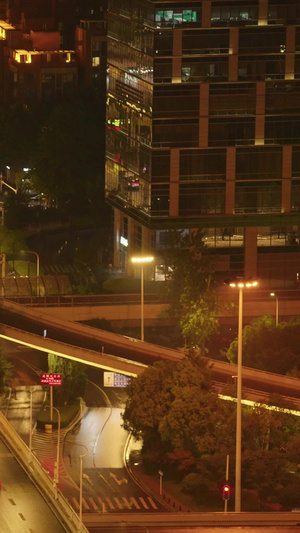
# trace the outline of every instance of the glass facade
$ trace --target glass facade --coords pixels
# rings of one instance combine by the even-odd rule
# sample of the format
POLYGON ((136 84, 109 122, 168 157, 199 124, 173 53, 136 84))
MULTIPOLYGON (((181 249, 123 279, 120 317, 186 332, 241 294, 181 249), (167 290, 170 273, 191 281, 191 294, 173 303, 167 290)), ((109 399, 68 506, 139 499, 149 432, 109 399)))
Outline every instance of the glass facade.
POLYGON ((117 210, 129 212, 132 221, 145 226, 151 235, 145 244, 159 245, 154 232, 175 228, 201 227, 205 233, 208 245, 217 249, 241 249, 233 262, 255 242, 257 247, 296 247, 299 243, 290 236, 299 233, 299 225, 293 217, 300 212, 300 29, 300 4, 298 0, 220 0, 211 2, 187 0, 162 2, 147 0, 110 0, 108 14, 108 39, 106 197, 117 210))

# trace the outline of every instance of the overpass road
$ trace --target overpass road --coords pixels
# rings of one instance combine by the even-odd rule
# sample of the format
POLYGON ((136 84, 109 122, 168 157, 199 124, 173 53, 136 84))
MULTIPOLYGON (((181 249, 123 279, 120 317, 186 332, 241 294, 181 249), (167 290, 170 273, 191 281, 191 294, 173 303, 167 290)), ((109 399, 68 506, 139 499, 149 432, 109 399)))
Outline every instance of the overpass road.
MULTIPOLYGON (((179 350, 170 349, 126 337, 80 324, 56 318, 44 311, 28 308, 19 304, 2 299, 0 303, 0 337, 16 342, 19 342, 45 352, 58 354, 94 366, 101 368, 114 370, 132 376, 142 373, 147 365, 159 360, 179 361, 184 357, 184 353, 179 350), (45 338, 44 330, 48 331, 45 338)), ((245 387, 269 394, 275 392, 279 394, 300 400, 300 380, 289 377, 243 367, 243 383, 245 387)), ((220 361, 210 360, 214 378, 219 383, 232 383, 236 374, 236 365, 220 361)))

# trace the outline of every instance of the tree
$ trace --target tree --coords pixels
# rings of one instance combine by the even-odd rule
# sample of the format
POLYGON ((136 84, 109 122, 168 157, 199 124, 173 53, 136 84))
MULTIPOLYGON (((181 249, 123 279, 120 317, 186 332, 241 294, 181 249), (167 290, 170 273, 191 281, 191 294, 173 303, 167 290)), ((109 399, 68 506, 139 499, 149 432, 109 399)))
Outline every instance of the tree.
POLYGON ((63 102, 56 106, 43 127, 38 149, 33 161, 33 169, 29 175, 36 190, 59 203, 70 202, 76 203, 77 210, 87 201, 95 200, 102 195, 103 183, 103 163, 104 159, 103 146, 103 132, 100 126, 101 122, 99 107, 95 101, 79 96, 70 101, 63 102))
MULTIPOLYGON (((300 326, 299 322, 295 321, 289 323, 283 322, 276 326, 273 317, 267 315, 255 319, 243 329, 243 365, 282 374, 285 374, 293 369, 300 368, 300 347, 299 342, 300 326)), ((230 361, 235 363, 237 359, 237 340, 233 340, 227 352, 227 357, 230 361)))
POLYGON ((5 388, 12 377, 13 375, 13 365, 8 361, 4 355, 3 348, 4 347, 0 347, 0 394, 4 393, 5 388))
POLYGON ((184 471, 190 468, 193 462, 196 462, 205 455, 212 455, 218 450, 232 444, 232 432, 228 432, 228 420, 233 409, 230 403, 219 400, 217 393, 212 389, 211 372, 207 362, 204 358, 191 356, 178 363, 174 363, 163 361, 155 364, 147 369, 143 374, 133 381, 128 390, 128 398, 123 417, 125 429, 132 431, 135 437, 143 439, 143 455, 155 462, 167 465, 176 463, 176 469, 184 471))
MULTIPOLYGON (((143 440, 142 455, 144 465, 150 471, 155 471, 159 468, 163 468, 165 474, 179 481, 183 480, 184 491, 191 493, 198 490, 203 492, 218 490, 224 478, 226 456, 235 457, 235 441, 236 407, 234 402, 221 400, 213 386, 211 371, 207 359, 200 357, 196 351, 190 350, 188 356, 178 363, 165 361, 157 362, 132 382, 128 390, 128 397, 123 417, 125 428, 133 433, 136 438, 143 440)), ((243 489, 256 489, 262 508, 267 501, 277 501, 280 492, 282 501, 287 501, 290 493, 289 485, 295 485, 297 479, 288 472, 297 469, 299 458, 299 446, 300 420, 288 410, 295 408, 290 402, 279 396, 272 395, 266 402, 270 409, 258 404, 252 408, 243 405, 242 446, 242 473, 243 489)), ((234 477, 234 467, 231 459, 230 478, 234 477)))
POLYGON ((50 373, 57 373, 62 375, 62 385, 55 388, 55 394, 57 401, 61 403, 65 401, 69 402, 83 395, 87 384, 87 377, 84 371, 84 364, 80 363, 61 357, 52 354, 48 354, 48 368, 50 373))
POLYGON ((249 488, 256 489, 258 493, 262 508, 264 508, 266 502, 269 501, 271 502, 276 500, 278 489, 283 486, 286 475, 287 464, 284 456, 277 450, 268 451, 260 450, 255 451, 247 450, 244 454, 244 459, 242 465, 242 474, 243 484, 249 488))
POLYGON ((215 293, 216 281, 208 251, 201 232, 196 230, 189 233, 178 231, 170 231, 167 249, 162 252, 162 258, 166 267, 166 277, 165 292, 170 301, 170 314, 178 321, 182 334, 190 345, 203 346, 206 339, 218 330, 217 316, 220 304, 219 299, 215 293))
POLYGON ((6 195, 4 204, 5 208, 5 226, 9 229, 14 229, 21 228, 27 225, 29 218, 30 214, 30 209, 28 206, 28 198, 26 194, 24 194, 22 190, 18 190, 16 194, 12 192, 10 192, 6 195))

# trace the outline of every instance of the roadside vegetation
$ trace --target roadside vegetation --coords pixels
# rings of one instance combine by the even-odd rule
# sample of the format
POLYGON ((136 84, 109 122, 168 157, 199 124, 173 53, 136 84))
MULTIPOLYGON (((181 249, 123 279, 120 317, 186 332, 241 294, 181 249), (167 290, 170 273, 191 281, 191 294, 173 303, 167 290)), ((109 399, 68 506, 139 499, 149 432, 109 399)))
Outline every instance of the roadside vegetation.
MULTIPOLYGON (((236 402, 221 400, 213 386, 211 373, 207 360, 194 351, 189 351, 187 357, 181 363, 162 362, 156 363, 132 382, 128 389, 128 398, 123 416, 124 426, 137 439, 142 439, 142 464, 146 472, 156 477, 158 470, 164 471, 164 480, 170 481, 181 487, 182 493, 191 495, 194 509, 213 509, 217 506, 222 506, 221 488, 225 480, 226 455, 230 456, 230 468, 229 483, 234 486, 235 429, 236 402)), ((300 418, 284 411, 283 408, 294 408, 282 399, 273 397, 268 399, 267 404, 278 406, 273 410, 269 410, 262 406, 243 407, 242 462, 242 480, 244 493, 251 493, 251 510, 262 510, 275 503, 289 509, 297 505, 300 486, 298 453, 300 442, 300 418)), ((222 391, 228 395, 232 391, 230 386, 222 391)))
POLYGON ((4 348, 0 345, 0 395, 4 394, 5 390, 5 389, 9 384, 14 372, 14 367, 6 357, 4 352, 4 348))
MULTIPOLYGON (((287 322, 281 322, 276 326, 273 316, 266 315, 255 319, 243 329, 243 365, 280 374, 287 374, 296 377, 300 377, 300 317, 293 317, 287 322)), ((230 345, 226 355, 230 362, 236 363, 237 358, 237 338, 230 345)))
MULTIPOLYGON (((88 379, 85 370, 85 365, 62 357, 56 356, 52 354, 48 354, 48 372, 52 374, 60 374, 62 378, 62 384, 59 386, 53 386, 53 403, 60 413, 61 419, 61 427, 68 426, 78 414, 80 409, 80 397, 83 397, 86 387, 88 379)), ((48 396, 46 405, 49 407, 43 406, 37 418, 37 427, 44 428, 45 424, 52 424, 55 428, 57 425, 57 412, 53 410, 53 421, 50 420, 49 398, 48 396)))

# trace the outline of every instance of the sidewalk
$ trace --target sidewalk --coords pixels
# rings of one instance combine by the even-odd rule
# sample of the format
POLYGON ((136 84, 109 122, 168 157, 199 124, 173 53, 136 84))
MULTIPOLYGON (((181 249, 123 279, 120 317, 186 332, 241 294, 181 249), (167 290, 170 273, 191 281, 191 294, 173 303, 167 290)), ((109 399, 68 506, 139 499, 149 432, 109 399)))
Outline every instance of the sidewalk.
POLYGON ((169 510, 181 512, 189 512, 192 510, 189 508, 167 492, 162 488, 162 494, 160 494, 160 483, 159 479, 156 480, 155 478, 147 474, 143 471, 142 464, 137 466, 132 466, 131 471, 140 484, 154 494, 156 498, 160 500, 166 507, 169 510))

